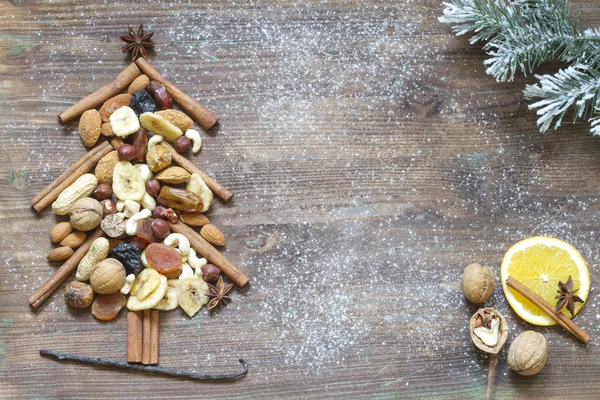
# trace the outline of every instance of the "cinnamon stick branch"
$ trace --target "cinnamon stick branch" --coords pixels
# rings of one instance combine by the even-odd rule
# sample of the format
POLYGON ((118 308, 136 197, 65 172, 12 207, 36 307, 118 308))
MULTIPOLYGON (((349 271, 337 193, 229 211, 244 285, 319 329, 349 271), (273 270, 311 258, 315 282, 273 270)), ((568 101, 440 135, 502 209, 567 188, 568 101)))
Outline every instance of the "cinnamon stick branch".
POLYGON ((143 331, 143 352, 142 363, 145 365, 151 364, 151 352, 152 348, 151 341, 151 310, 147 309, 142 311, 143 331))
POLYGON ((181 221, 175 224, 170 223, 171 231, 182 234, 188 238, 191 246, 211 263, 218 267, 221 271, 231 279, 237 286, 242 287, 248 283, 249 279, 237 266, 230 261, 220 252, 194 230, 182 222, 181 221))
POLYGON ((54 272, 52 276, 27 299, 33 308, 38 309, 50 296, 76 269, 79 263, 88 251, 93 241, 103 235, 103 233, 98 227, 88 238, 62 266, 54 272))
POLYGON ((142 311, 129 311, 127 315, 127 362, 143 362, 143 326, 142 311))
POLYGON ((578 339, 587 344, 591 337, 585 332, 572 320, 563 314, 561 313, 555 313, 554 307, 551 304, 528 288, 517 280, 509 276, 506 281, 506 284, 522 295, 547 314, 551 318, 578 339))
POLYGON ((211 112, 191 97, 186 94, 162 76, 143 58, 138 58, 136 61, 137 66, 151 79, 159 82, 164 86, 181 108, 185 110, 189 116, 193 119, 205 130, 212 128, 219 119, 219 117, 211 112))
POLYGON ((117 76, 112 82, 100 88, 91 94, 85 97, 58 115, 58 119, 61 124, 63 124, 79 116, 88 109, 96 108, 101 105, 107 100, 123 91, 136 78, 141 75, 141 73, 135 63, 132 63, 120 73, 117 76))
POLYGON ((210 189, 220 198, 225 201, 229 201, 233 196, 233 192, 223 186, 218 182, 195 166, 195 165, 184 156, 175 151, 173 147, 166 141, 164 141, 160 144, 171 152, 172 160, 181 167, 188 171, 191 174, 197 173, 210 189))
POLYGON ((86 154, 82 158, 72 165, 49 185, 31 200, 33 208, 39 213, 54 202, 63 191, 80 177, 94 168, 100 159, 110 152, 113 148, 106 142, 104 142, 86 154))

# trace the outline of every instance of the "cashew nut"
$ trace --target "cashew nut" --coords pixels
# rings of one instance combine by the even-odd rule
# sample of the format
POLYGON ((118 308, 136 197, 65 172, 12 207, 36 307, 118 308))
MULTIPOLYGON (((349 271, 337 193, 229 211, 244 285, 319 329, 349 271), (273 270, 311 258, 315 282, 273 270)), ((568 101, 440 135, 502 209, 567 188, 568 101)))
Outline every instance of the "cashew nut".
POLYGON ((143 265, 147 268, 151 268, 150 264, 148 262, 145 254, 145 250, 144 250, 141 255, 141 260, 143 265))
POLYGON ((156 200, 150 194, 146 192, 141 201, 141 204, 143 207, 152 211, 156 208, 156 200))
POLYGON ((123 207, 122 211, 123 213, 126 218, 131 218, 132 216, 140 211, 140 203, 137 202, 132 200, 125 200, 123 203, 123 207))
POLYGON ((198 152, 201 148, 201 143, 202 145, 201 138, 199 132, 193 129, 190 129, 186 131, 185 136, 191 140, 193 144, 192 149, 192 151, 194 154, 198 152))
POLYGON ((207 264, 207 260, 204 258, 199 258, 196 253, 196 251, 192 248, 190 248, 187 261, 189 265, 195 269, 196 271, 201 268, 205 265, 207 264))
POLYGON ((191 267, 187 263, 183 263, 182 266, 181 272, 179 278, 179 279, 183 279, 188 277, 192 277, 194 276, 194 272, 191 267))
POLYGON ((148 218, 152 215, 152 211, 148 209, 143 209, 143 210, 135 214, 128 219, 126 223, 125 230, 127 234, 131 236, 135 235, 138 223, 142 220, 148 218))
POLYGON ((184 235, 176 233, 172 233, 164 239, 163 243, 170 246, 177 247, 179 252, 184 256, 188 256, 190 249, 190 243, 188 239, 184 235))
POLYGON ((122 212, 124 208, 124 202, 120 200, 118 200, 116 204, 116 210, 120 212, 122 212))
POLYGON ((130 291, 136 278, 134 274, 130 274, 126 277, 125 282, 125 284, 123 286, 120 290, 121 293, 125 295, 129 294, 130 291))
POLYGON ((152 172, 147 164, 139 163, 141 164, 135 164, 134 167, 136 167, 139 171, 141 178, 146 182, 152 178, 153 176, 152 172))
POLYGON ((148 152, 155 148, 155 146, 162 142, 164 138, 160 135, 154 135, 149 139, 147 147, 148 152))

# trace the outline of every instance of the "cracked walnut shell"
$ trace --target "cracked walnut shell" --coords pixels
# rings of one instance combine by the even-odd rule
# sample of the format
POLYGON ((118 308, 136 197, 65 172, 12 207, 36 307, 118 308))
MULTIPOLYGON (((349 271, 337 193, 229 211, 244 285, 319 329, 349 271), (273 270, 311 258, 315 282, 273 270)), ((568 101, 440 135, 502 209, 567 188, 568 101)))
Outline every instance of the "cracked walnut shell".
POLYGON ((489 308, 481 308, 470 318, 470 327, 469 329, 472 340, 476 347, 488 353, 497 354, 501 349, 505 343, 508 335, 508 326, 503 315, 496 310, 489 308))
POLYGON ((520 334, 512 343, 509 349, 507 362, 512 370, 522 375, 527 376, 534 375, 540 372, 547 362, 548 350, 547 341, 543 335, 534 331, 527 331, 520 334))

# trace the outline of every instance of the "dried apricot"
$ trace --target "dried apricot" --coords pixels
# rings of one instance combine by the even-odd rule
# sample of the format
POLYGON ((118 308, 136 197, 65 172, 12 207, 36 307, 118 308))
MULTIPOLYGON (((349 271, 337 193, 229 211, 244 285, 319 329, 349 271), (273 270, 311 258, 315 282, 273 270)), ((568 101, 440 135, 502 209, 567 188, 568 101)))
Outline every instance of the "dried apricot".
POLYGON ((139 222, 136 229, 136 236, 141 240, 149 244, 152 243, 159 242, 160 240, 154 236, 152 228, 152 222, 155 221, 151 218, 147 218, 140 221, 139 222))
POLYGON ((152 243, 145 249, 145 256, 149 266, 161 273, 168 276, 172 276, 178 273, 182 265, 181 255, 177 250, 170 246, 160 243, 152 243))
POLYGON ((108 122, 110 115, 118 109, 124 106, 129 106, 131 99, 131 94, 119 94, 109 99, 104 103, 100 109, 100 115, 102 122, 108 122))
POLYGON ((120 311, 126 304, 126 299, 124 295, 119 292, 109 294, 102 294, 97 296, 92 305, 92 313, 97 319, 105 321, 109 321, 113 319, 118 315, 120 311))

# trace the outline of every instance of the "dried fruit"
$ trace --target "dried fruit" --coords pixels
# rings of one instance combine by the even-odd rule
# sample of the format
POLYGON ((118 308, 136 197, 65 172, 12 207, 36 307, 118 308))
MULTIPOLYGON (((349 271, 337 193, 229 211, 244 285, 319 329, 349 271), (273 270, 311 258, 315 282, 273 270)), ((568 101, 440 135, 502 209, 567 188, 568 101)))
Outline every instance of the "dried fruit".
POLYGON ((209 219, 203 214, 199 212, 195 212, 197 213, 182 213, 180 217, 183 222, 190 226, 203 226, 209 224, 209 219))
POLYGON ((136 162, 145 162, 147 153, 148 135, 144 128, 140 128, 138 131, 132 134, 127 138, 129 143, 134 146, 135 152, 135 156, 132 160, 136 162))
POLYGON ((106 183, 101 183, 97 185, 92 194, 92 197, 99 201, 110 199, 112 195, 112 186, 106 183))
POLYGON ((103 216, 105 217, 108 215, 113 214, 117 212, 115 202, 111 199, 105 199, 107 200, 103 200, 100 202, 102 206, 103 210, 103 216))
POLYGON ((113 176, 113 171, 115 166, 119 161, 118 152, 115 150, 110 152, 100 159, 95 169, 95 175, 99 183, 103 183, 112 184, 113 176))
POLYGON ((170 227, 168 222, 162 219, 156 219, 152 221, 151 225, 151 229, 153 234, 157 239, 161 240, 167 237, 170 233, 170 227))
POLYGON ((91 109, 86 111, 81 115, 79 123, 79 130, 81 139, 83 143, 86 147, 93 147, 99 139, 101 132, 102 121, 99 113, 96 109, 91 109))
POLYGON ((118 292, 125 282, 126 274, 123 264, 116 259, 112 258, 107 258, 95 265, 90 277, 90 283, 95 292, 101 294, 109 294, 118 292))
POLYGON ((131 83, 128 89, 128 94, 132 94, 140 90, 144 89, 149 85, 150 81, 150 79, 145 75, 140 75, 131 83))
POLYGON ((205 282, 212 282, 210 283, 217 281, 221 275, 221 272, 219 268, 212 264, 205 264, 201 269, 202 273, 202 277, 205 282))
POLYGON ((181 308, 187 313, 189 317, 193 317, 202 307, 210 301, 210 299, 207 295, 209 292, 209 287, 199 276, 187 277, 189 278, 180 279, 177 285, 178 301, 181 308))
POLYGON ((76 281, 72 281, 66 286, 64 290, 64 294, 65 300, 68 306, 74 308, 81 309, 89 307, 92 303, 94 299, 94 293, 92 287, 88 284, 76 281))
POLYGON ((151 293, 159 287, 161 283, 161 275, 155 270, 151 268, 145 268, 137 277, 134 282, 131 288, 130 293, 132 296, 136 296, 139 300, 143 300, 148 297, 151 293))
POLYGON ((128 238, 128 242, 136 247, 141 250, 144 250, 148 245, 149 244, 144 241, 143 241, 136 236, 132 236, 128 238))
POLYGON ((76 248, 80 246, 86 241, 87 237, 86 233, 84 232, 83 232, 76 231, 71 233, 60 242, 60 246, 64 246, 72 248, 76 248))
POLYGON ((74 251, 72 248, 68 247, 64 246, 66 247, 61 247, 55 248, 48 253, 47 258, 50 261, 62 261, 67 259, 73 255, 74 251))
POLYGON ((77 180, 64 190, 52 204, 52 209, 56 215, 66 215, 76 201, 91 194, 99 182, 94 175, 87 173, 80 176, 77 180))
POLYGON ((135 234, 139 239, 149 244, 159 242, 160 238, 155 237, 153 233, 152 224, 154 220, 150 218, 147 218, 140 221, 137 226, 135 234))
POLYGON ((100 294, 93 302, 91 311, 96 319, 104 321, 109 321, 114 319, 119 313, 121 309, 125 306, 127 301, 124 295, 120 292, 116 292, 111 294, 100 294))
POLYGON ((124 106, 115 111, 109 118, 111 124, 111 128, 115 136, 122 138, 136 132, 140 128, 140 124, 137 116, 133 110, 129 106, 124 106))
POLYGON ((96 265, 107 257, 109 252, 109 241, 105 238, 101 237, 94 240, 85 256, 81 260, 78 265, 76 275, 76 279, 79 281, 87 281, 96 265))
POLYGON ((110 256, 120 261, 125 268, 127 274, 139 274, 142 270, 144 268, 141 261, 141 252, 139 248, 132 244, 128 243, 117 244, 111 251, 110 256))
POLYGON ((164 311, 172 310, 178 307, 179 303, 178 302, 178 296, 177 289, 173 287, 168 286, 165 294, 159 303, 152 308, 159 310, 166 310, 164 311))
POLYGON ((125 223, 124 216, 119 213, 114 213, 116 214, 111 214, 104 217, 100 225, 102 230, 108 237, 113 238, 118 238, 124 236, 125 232, 125 223))
POLYGON ((110 122, 103 122, 101 128, 101 134, 102 136, 111 138, 115 136, 112 130, 112 128, 110 124, 110 122))
POLYGON ((495 310, 490 308, 479 309, 471 318, 470 323, 470 334, 474 344, 480 349, 488 353, 497 354, 501 349, 505 342, 508 335, 508 326, 502 314, 495 310))
POLYGON ((492 294, 494 290, 494 274, 490 267, 483 267, 479 264, 470 264, 464 270, 462 282, 462 289, 466 298, 473 303, 478 304, 485 302, 492 294))
POLYGON ((208 304, 208 310, 211 311, 220 305, 224 305, 226 304, 225 300, 232 300, 228 295, 232 288, 233 288, 233 284, 225 285, 222 277, 219 277, 216 285, 208 284, 210 291, 207 296, 211 298, 208 304))
POLYGON ((134 159, 136 155, 136 150, 132 145, 128 144, 123 144, 119 146, 117 150, 120 162, 121 161, 130 161, 134 159))
POLYGON ((97 227, 102 220, 103 214, 103 210, 101 204, 96 200, 86 196, 85 198, 79 199, 71 208, 69 212, 70 220, 71 225, 76 229, 82 231, 89 231, 97 227))
POLYGON ((137 296, 131 295, 128 300, 127 305, 128 309, 132 311, 137 311, 146 309, 150 309, 158 305, 165 295, 167 291, 168 285, 167 279, 164 275, 160 275, 160 283, 158 287, 144 299, 140 300, 137 296))
POLYGON ((512 343, 509 349, 507 361, 512 370, 522 375, 527 376, 535 375, 541 371, 547 362, 548 350, 547 341, 543 335, 534 331, 525 331, 518 336, 512 343))
POLYGON ((172 247, 161 243, 152 243, 145 249, 145 257, 150 267, 165 275, 172 275, 180 270, 182 265, 182 262, 180 253, 172 247))
POLYGON ((120 161, 115 165, 113 173, 113 192, 118 199, 123 201, 127 200, 140 201, 146 192, 145 183, 140 173, 139 169, 135 168, 129 161, 120 161))
POLYGON ((166 207, 172 208, 176 210, 187 212, 196 212, 201 210, 203 206, 201 198, 196 194, 183 189, 172 188, 167 186, 163 186, 157 199, 158 203, 166 207))
POLYGON ((50 234, 50 238, 51 242, 55 243, 59 243, 65 238, 73 231, 73 227, 71 225, 69 221, 64 221, 57 224, 51 229, 50 234))
POLYGON ((215 245, 220 246, 225 246, 226 242, 224 235, 217 227, 211 224, 206 224, 208 225, 204 225, 200 231, 200 235, 209 242, 215 245))
POLYGON ((189 138, 185 136, 181 136, 174 141, 172 147, 179 153, 183 153, 187 152, 191 148, 192 144, 190 139, 189 138))
POLYGON ((130 106, 139 117, 142 113, 150 112, 154 112, 157 108, 154 100, 152 96, 145 90, 139 90, 133 94, 130 106))
POLYGON ((206 212, 210 207, 212 203, 214 197, 212 192, 203 180, 197 173, 192 174, 186 187, 186 191, 187 190, 198 195, 201 199, 203 203, 203 206, 200 212, 206 212))
POLYGON ((167 109, 171 109, 173 105, 173 100, 171 96, 163 85, 159 82, 155 80, 151 80, 149 85, 145 89, 153 98, 156 103, 157 108, 162 110, 167 109))
POLYGON ((181 184, 187 182, 191 176, 190 173, 183 168, 176 166, 172 166, 159 172, 154 178, 162 183, 171 184, 181 184))
POLYGON ((155 113, 147 112, 140 115, 139 119, 142 126, 149 131, 153 133, 161 136, 168 141, 171 142, 175 141, 177 138, 183 135, 183 132, 176 126, 171 123, 165 118, 155 113))
POLYGON ((161 185, 159 181, 155 179, 151 179, 146 182, 146 190, 150 195, 155 197, 159 194, 161 187, 161 185))
POLYGON ((110 117, 115 111, 124 106, 129 106, 132 96, 129 94, 119 94, 105 101, 100 110, 99 114, 102 122, 108 122, 110 117))
POLYGON ((185 114, 183 112, 171 109, 167 109, 159 111, 155 113, 167 119, 171 123, 176 126, 184 132, 192 128, 193 124, 193 120, 185 114))
POLYGON ((163 206, 158 206, 154 209, 153 213, 153 217, 157 219, 160 218, 168 221, 172 223, 177 223, 179 219, 178 213, 174 210, 170 208, 167 208, 163 206))
POLYGON ((146 162, 152 172, 157 172, 171 165, 172 157, 170 151, 161 145, 156 145, 153 149, 149 150, 146 156, 146 162))

